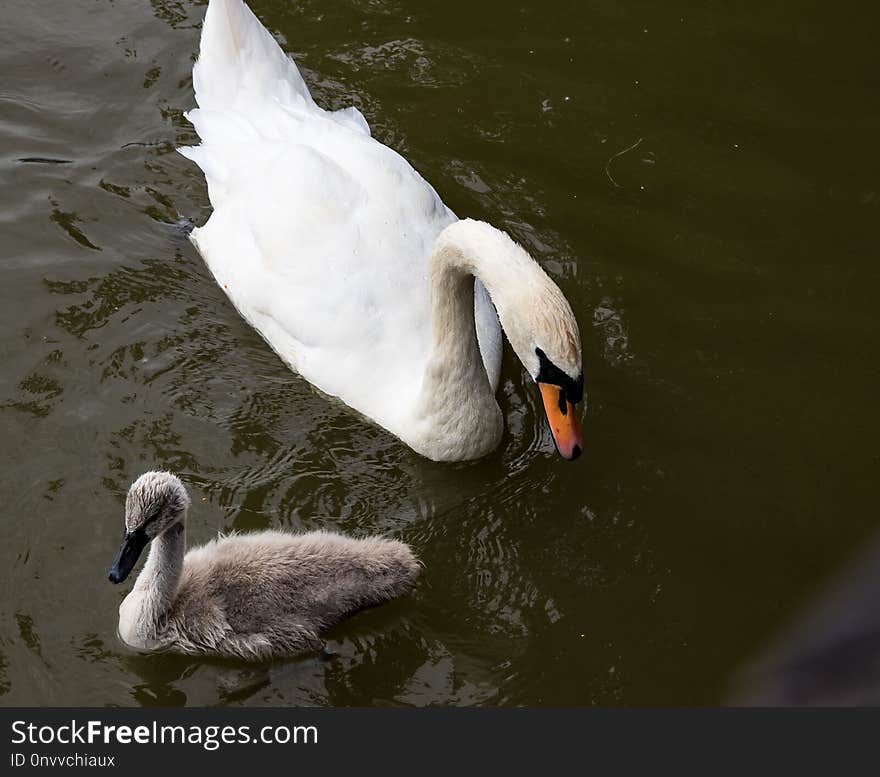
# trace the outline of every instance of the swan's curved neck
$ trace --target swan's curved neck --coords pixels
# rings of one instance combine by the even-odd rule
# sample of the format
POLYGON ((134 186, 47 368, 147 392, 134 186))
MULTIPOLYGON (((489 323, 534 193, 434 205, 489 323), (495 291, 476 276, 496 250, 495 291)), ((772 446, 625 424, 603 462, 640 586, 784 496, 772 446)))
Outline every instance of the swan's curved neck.
POLYGON ((429 265, 429 289, 431 312, 431 350, 423 378, 417 409, 417 419, 427 421, 425 451, 431 458, 457 460, 480 457, 497 447, 503 431, 503 419, 487 375, 476 333, 474 307, 474 280, 479 278, 500 310, 509 293, 510 273, 516 278, 515 259, 510 258, 516 247, 507 235, 482 222, 460 221, 447 228, 438 238, 429 265))
POLYGON ((131 593, 139 594, 140 610, 138 617, 138 629, 142 636, 152 638, 173 603, 176 596, 182 572, 186 543, 185 522, 180 522, 173 525, 152 541, 148 557, 131 593))

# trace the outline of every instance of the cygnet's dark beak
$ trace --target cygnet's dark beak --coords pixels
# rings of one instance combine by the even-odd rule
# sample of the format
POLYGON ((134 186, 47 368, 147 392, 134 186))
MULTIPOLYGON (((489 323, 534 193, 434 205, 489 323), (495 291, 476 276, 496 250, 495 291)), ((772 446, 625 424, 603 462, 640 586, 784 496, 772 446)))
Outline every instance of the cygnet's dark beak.
POLYGON ((144 548, 149 543, 150 539, 142 528, 126 534, 108 573, 108 579, 115 584, 121 583, 128 577, 144 548))

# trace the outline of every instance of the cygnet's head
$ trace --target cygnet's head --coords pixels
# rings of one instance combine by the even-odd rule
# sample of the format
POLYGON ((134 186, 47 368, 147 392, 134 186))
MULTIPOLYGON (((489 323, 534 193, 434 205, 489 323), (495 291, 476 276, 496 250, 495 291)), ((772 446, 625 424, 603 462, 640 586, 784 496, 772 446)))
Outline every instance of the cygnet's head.
POLYGON ((118 584, 127 578, 143 550, 150 541, 173 527, 183 525, 190 502, 186 489, 178 477, 168 472, 151 471, 142 475, 131 485, 126 499, 123 541, 109 571, 109 581, 118 584))

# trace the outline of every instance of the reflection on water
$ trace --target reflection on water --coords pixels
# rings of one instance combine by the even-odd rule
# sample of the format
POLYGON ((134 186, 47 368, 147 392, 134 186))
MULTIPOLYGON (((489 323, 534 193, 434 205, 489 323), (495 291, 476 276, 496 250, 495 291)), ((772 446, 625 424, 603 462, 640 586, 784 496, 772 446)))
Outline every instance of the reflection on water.
POLYGON ((876 328, 877 162, 869 155, 880 117, 867 67, 868 28, 803 10, 794 22, 772 2, 737 11, 684 2, 674 9, 643 3, 443 4, 255 0, 254 9, 296 55, 319 103, 361 108, 376 136, 411 159, 458 213, 486 219, 511 232, 560 284, 578 314, 584 342, 588 409, 585 456, 573 466, 557 460, 536 393, 514 358, 506 353, 499 396, 508 428, 500 450, 480 462, 442 466, 419 458, 384 432, 297 380, 233 310, 186 239, 188 227, 205 221, 210 210, 200 172, 173 149, 196 140, 182 113, 193 104, 190 73, 205 3, 187 0, 120 3, 86 0, 36 6, 26 0, 5 0, 6 47, 0 54, 0 218, 4 231, 0 309, 0 459, 3 539, 0 562, 0 704, 268 704, 685 704, 721 700, 730 677, 811 584, 869 529, 876 464, 876 328), (329 634, 325 654, 259 666, 130 652, 115 637, 116 609, 124 592, 105 583, 126 489, 136 474, 155 466, 176 469, 193 491, 189 541, 203 543, 221 530, 324 528, 398 536, 416 547, 426 569, 414 596, 356 616, 329 634))

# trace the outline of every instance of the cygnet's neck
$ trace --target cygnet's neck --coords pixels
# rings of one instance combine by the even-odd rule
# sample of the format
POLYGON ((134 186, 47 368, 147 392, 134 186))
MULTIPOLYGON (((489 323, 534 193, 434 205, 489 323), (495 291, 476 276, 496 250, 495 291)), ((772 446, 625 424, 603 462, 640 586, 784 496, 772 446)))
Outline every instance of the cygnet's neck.
POLYGON ((185 517, 184 521, 175 523, 151 542, 148 558, 132 590, 139 604, 139 612, 136 618, 138 631, 141 637, 149 639, 155 638, 158 629, 175 600, 182 572, 186 544, 185 517))

